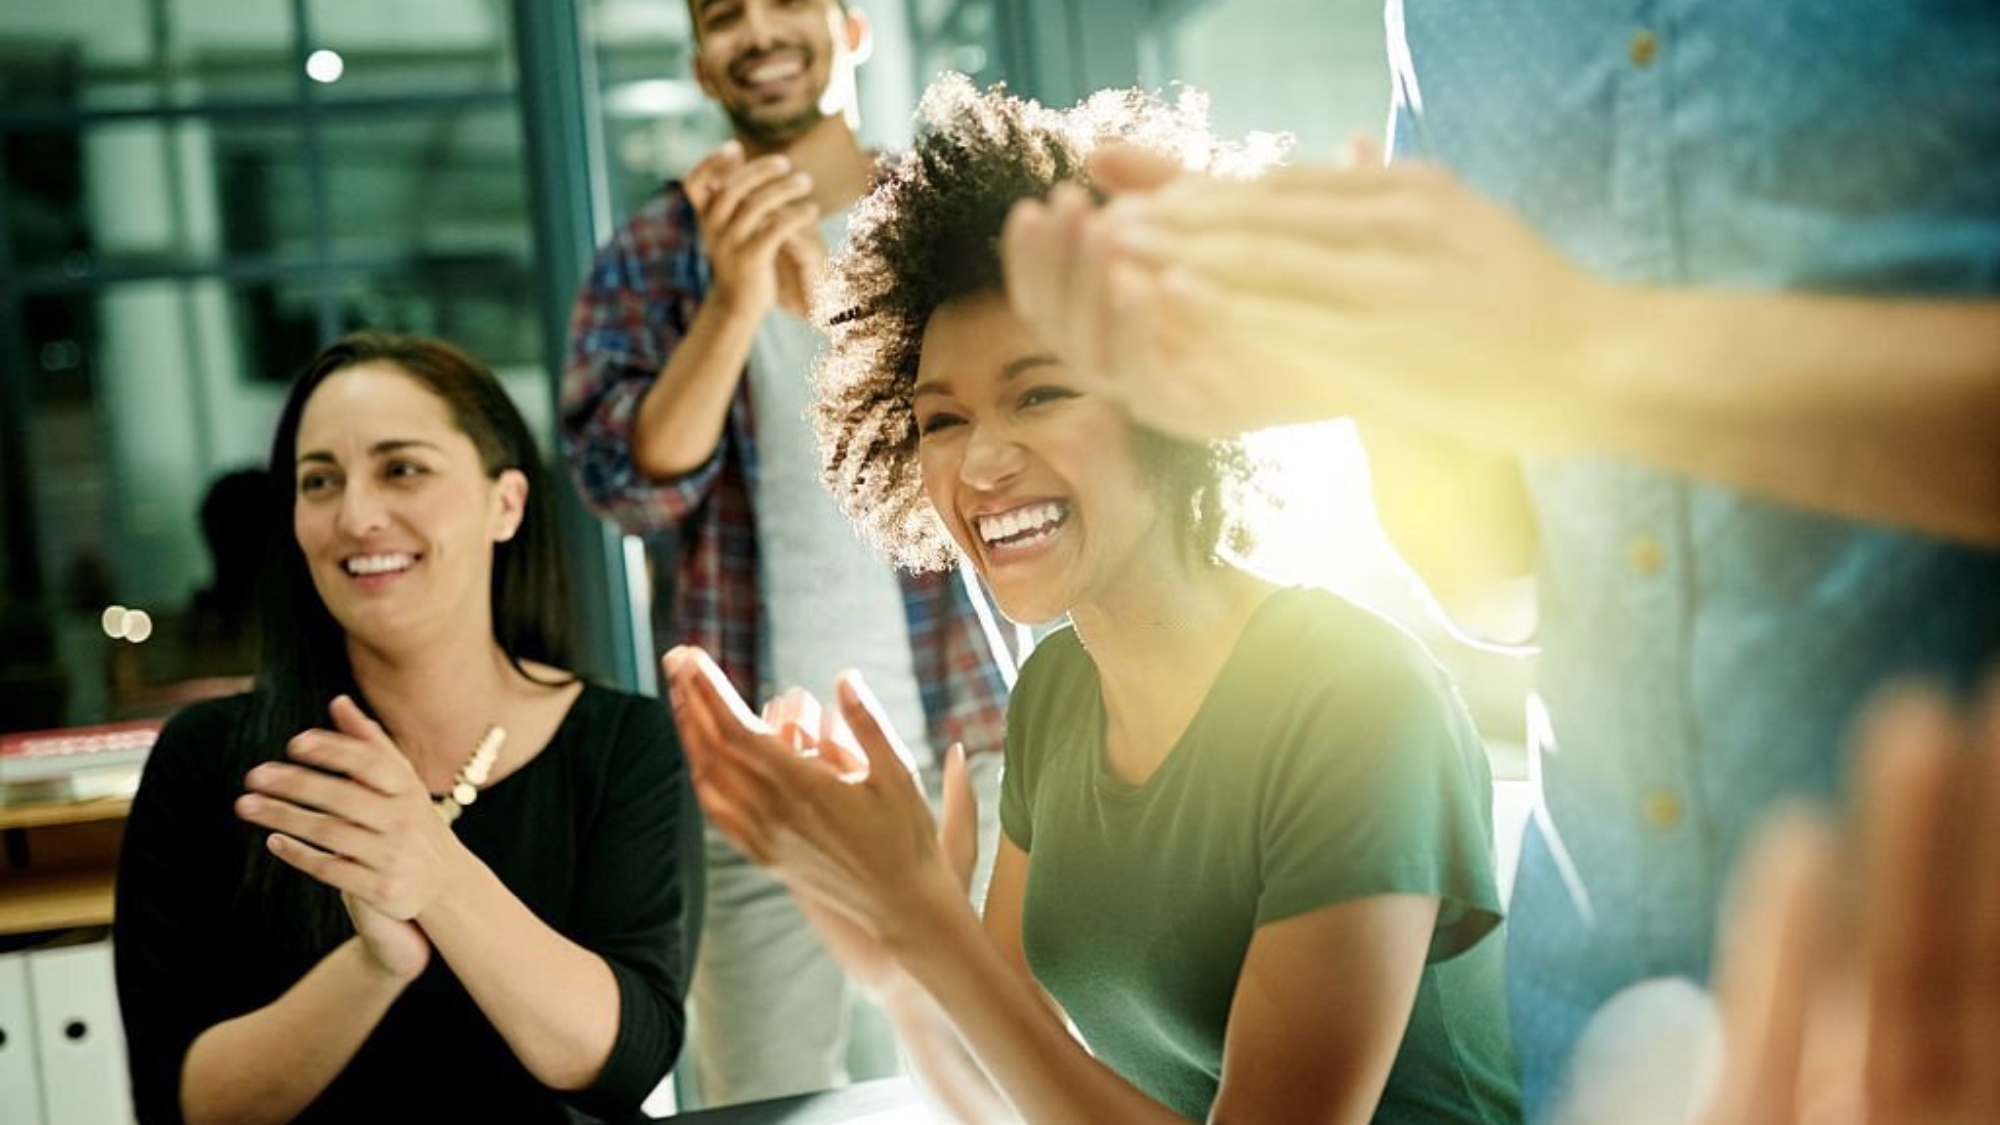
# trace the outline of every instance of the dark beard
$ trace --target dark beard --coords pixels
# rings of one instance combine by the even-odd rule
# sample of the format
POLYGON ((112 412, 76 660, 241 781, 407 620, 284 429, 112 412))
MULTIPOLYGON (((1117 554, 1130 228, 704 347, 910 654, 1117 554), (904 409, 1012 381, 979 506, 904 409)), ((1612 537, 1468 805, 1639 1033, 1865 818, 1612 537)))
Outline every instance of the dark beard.
POLYGON ((828 116, 816 99, 811 105, 796 114, 777 119, 755 117, 725 103, 723 108, 736 134, 744 140, 765 148, 781 147, 808 131, 828 116))

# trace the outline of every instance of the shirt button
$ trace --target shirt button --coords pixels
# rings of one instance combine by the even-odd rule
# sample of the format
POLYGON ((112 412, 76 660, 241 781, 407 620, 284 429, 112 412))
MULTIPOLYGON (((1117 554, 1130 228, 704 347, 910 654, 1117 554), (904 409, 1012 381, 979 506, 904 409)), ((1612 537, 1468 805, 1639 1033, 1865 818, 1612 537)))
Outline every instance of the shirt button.
POLYGON ((1642 29, 1634 34, 1629 47, 1629 53, 1632 63, 1637 67, 1642 69, 1650 66, 1658 52, 1658 37, 1653 31, 1642 29))
POLYGON ((1661 570, 1663 563, 1663 551, 1657 539, 1649 535, 1643 535, 1634 539, 1628 544, 1627 551, 1629 562, 1635 572, 1644 577, 1654 576, 1661 570))
POLYGON ((1646 819, 1652 826, 1663 831, 1671 829, 1680 823, 1683 813, 1682 801, 1671 791, 1664 789, 1654 789, 1646 795, 1643 802, 1646 819))

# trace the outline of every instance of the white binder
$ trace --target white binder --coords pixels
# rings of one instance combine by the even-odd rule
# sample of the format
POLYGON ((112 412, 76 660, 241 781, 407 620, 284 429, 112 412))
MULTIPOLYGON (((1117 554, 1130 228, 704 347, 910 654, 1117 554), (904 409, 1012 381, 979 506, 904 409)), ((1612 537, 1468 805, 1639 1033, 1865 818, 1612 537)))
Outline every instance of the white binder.
POLYGON ((12 1125, 45 1125, 42 1103, 33 1006, 26 954, 0 955, 0 1120, 12 1125))
POLYGON ((133 1122, 133 1113, 122 1028, 116 997, 110 943, 99 943, 27 953, 28 976, 36 1015, 35 1041, 40 1058, 45 1125, 116 1125, 133 1122))

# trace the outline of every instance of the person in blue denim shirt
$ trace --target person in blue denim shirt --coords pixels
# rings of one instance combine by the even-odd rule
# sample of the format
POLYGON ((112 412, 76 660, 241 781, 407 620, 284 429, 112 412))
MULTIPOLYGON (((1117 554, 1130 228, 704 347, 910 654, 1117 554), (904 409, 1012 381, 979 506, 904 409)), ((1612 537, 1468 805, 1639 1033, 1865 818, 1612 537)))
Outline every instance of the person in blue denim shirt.
POLYGON ((1535 747, 1542 801, 1524 842, 1510 944, 1514 1036, 1530 1107, 1544 1113, 1559 1099, 1562 1065, 1586 1020, 1608 997, 1643 977, 1708 975, 1722 885, 1755 821, 1779 798, 1834 791, 1854 710, 1878 683, 1923 674, 1961 688, 2000 651, 2000 104, 2000 7, 1935 0, 1717 5, 1536 0, 1452 6, 1395 0, 1386 9, 1396 93, 1393 163, 1292 169, 1249 185, 1182 176, 1134 157, 1108 162, 1098 179, 1138 191, 1101 210, 1080 199, 1020 209, 1009 228, 1010 293, 1051 346, 1156 427, 1207 434, 1340 414, 1358 418, 1390 535, 1446 606, 1472 601, 1506 576, 1534 574, 1541 650, 1535 747))

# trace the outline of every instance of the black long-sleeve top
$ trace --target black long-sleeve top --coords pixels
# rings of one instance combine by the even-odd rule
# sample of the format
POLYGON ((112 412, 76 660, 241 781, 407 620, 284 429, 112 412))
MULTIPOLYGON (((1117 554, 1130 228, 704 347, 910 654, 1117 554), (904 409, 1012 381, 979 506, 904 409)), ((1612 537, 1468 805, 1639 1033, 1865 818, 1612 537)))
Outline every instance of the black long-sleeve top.
MULTIPOLYGON (((454 825, 460 838, 538 918, 609 963, 620 991, 619 1030, 611 1055, 595 1084, 570 1094, 549 1090, 526 1071, 439 954, 401 996, 348 1065, 298 1121, 565 1121, 575 1111, 609 1120, 630 1117, 675 1061, 685 1035, 683 1001, 699 934, 703 883, 700 817, 670 718, 662 702, 586 685, 546 747, 522 768, 485 789, 454 825)), ((149 758, 126 828, 117 883, 114 953, 138 1119, 146 1123, 180 1123, 179 1084, 188 1047, 208 1027, 269 1004, 297 982, 331 947, 303 948, 298 934, 245 879, 248 857, 267 833, 236 818, 231 803, 244 791, 243 774, 260 759, 247 737, 251 698, 241 696, 190 707, 167 724, 149 758)))

